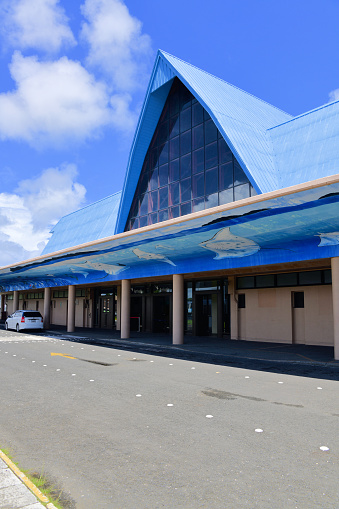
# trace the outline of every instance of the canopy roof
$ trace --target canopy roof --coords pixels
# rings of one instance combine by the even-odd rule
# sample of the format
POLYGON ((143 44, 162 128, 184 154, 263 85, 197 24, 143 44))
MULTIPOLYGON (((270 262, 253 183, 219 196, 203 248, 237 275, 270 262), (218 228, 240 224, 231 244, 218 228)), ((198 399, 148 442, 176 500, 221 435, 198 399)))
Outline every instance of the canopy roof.
POLYGON ((265 194, 206 210, 154 225, 123 233, 39 257, 0 269, 0 291, 7 291, 58 286, 74 284, 78 285, 155 276, 159 277, 176 273, 190 273, 211 270, 225 270, 237 268, 324 258, 339 256, 339 175, 265 194))

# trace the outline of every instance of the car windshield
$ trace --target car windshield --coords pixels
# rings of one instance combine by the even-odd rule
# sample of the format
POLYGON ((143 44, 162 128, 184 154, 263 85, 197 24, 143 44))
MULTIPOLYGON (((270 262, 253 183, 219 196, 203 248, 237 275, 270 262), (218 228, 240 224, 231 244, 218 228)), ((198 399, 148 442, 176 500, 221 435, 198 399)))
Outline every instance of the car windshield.
POLYGON ((41 318, 41 314, 39 312, 33 311, 27 311, 23 313, 23 316, 28 317, 37 317, 41 318))

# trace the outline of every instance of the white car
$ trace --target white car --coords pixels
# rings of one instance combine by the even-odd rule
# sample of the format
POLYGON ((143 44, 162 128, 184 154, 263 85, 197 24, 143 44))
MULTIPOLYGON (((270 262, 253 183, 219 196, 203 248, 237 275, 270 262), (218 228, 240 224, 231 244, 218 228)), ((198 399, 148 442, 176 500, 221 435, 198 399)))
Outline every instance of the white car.
POLYGON ((17 310, 7 318, 5 322, 5 330, 12 329, 18 332, 22 330, 29 329, 43 329, 43 320, 42 316, 39 311, 27 310, 17 310))

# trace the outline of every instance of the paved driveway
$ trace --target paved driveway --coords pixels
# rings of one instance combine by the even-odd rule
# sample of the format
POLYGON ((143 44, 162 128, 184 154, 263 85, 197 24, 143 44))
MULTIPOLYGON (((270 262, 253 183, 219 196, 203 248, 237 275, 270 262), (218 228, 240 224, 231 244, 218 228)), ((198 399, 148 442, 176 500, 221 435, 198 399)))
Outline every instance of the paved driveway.
POLYGON ((149 355, 64 340, 0 331, 0 396, 3 410, 0 414, 0 447, 10 449, 22 468, 42 469, 62 487, 71 507, 82 509, 131 508, 253 508, 268 509, 277 508, 332 509, 339 506, 338 485, 338 429, 339 419, 338 394, 339 382, 256 371, 149 355))

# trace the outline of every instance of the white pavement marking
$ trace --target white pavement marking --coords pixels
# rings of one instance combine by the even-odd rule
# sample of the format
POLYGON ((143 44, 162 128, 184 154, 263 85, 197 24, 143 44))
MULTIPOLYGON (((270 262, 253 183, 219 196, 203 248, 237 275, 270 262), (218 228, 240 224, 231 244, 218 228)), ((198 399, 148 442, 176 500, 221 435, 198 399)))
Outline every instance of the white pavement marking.
POLYGON ((324 451, 328 451, 330 449, 326 446, 322 446, 321 445, 320 450, 324 451))
POLYGON ((264 431, 262 429, 258 428, 254 430, 256 431, 254 432, 261 433, 264 431))
POLYGON ((141 397, 143 395, 139 394, 136 394, 136 397, 141 397))
POLYGON ((206 414, 206 418, 213 418, 213 415, 208 414, 207 416, 206 414))

